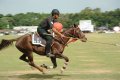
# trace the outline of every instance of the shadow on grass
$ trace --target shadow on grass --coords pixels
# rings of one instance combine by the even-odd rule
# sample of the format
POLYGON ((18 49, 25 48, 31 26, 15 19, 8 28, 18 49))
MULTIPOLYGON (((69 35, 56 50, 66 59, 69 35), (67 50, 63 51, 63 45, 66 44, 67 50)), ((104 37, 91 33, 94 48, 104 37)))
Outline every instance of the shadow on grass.
POLYGON ((23 75, 16 76, 19 78, 26 79, 36 78, 34 79, 57 79, 58 80, 62 78, 63 77, 69 77, 69 75, 59 74, 25 74, 23 75))

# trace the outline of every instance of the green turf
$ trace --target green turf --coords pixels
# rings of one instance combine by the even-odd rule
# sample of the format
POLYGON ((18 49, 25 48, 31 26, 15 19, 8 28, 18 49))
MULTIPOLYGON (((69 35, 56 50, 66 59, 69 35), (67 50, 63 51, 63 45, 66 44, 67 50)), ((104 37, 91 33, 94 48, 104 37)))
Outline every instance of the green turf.
MULTIPOLYGON (((45 75, 41 74, 39 71, 35 70, 31 70, 31 69, 28 64, 24 62, 19 60, 19 58, 21 54, 15 47, 16 46, 12 46, 1 51, 0 52, 0 80, 120 80, 120 46, 116 46, 105 44, 96 43, 90 42, 89 41, 94 41, 103 43, 107 43, 120 44, 120 34, 101 34, 93 33, 89 34, 86 34, 88 41, 89 42, 83 43, 79 41, 69 44, 66 48, 64 52, 64 54, 68 56, 70 60, 68 67, 64 73, 60 75, 60 71, 59 71, 63 64, 64 60, 58 59, 57 60, 58 64, 58 68, 52 70, 48 70, 48 73, 45 75)), ((34 53, 34 58, 37 65, 43 64, 44 63, 50 65, 51 65, 49 58, 39 56, 35 54, 34 53)), ((0 39, 6 38, 5 39, 15 38, 17 36, 2 36, 0 39)))

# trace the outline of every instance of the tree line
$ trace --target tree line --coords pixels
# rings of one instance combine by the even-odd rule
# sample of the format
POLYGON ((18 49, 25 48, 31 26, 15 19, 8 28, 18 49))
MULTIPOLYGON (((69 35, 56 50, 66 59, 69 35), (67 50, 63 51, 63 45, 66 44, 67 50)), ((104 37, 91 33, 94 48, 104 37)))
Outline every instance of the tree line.
MULTIPOLYGON (((100 8, 91 9, 90 7, 87 7, 81 11, 77 13, 71 13, 61 14, 59 20, 64 26, 66 28, 70 27, 71 25, 75 23, 75 24, 79 24, 79 20, 92 20, 92 25, 93 23, 95 27, 98 27, 105 26, 109 28, 111 28, 115 26, 120 26, 120 10, 119 8, 114 10, 115 11, 108 11, 102 12, 100 8)), ((50 16, 50 14, 44 13, 39 13, 29 12, 27 13, 21 13, 13 15, 12 14, 8 14, 6 15, 0 14, 0 29, 4 29, 8 28, 12 29, 15 26, 36 26, 44 19, 49 16, 50 16)))

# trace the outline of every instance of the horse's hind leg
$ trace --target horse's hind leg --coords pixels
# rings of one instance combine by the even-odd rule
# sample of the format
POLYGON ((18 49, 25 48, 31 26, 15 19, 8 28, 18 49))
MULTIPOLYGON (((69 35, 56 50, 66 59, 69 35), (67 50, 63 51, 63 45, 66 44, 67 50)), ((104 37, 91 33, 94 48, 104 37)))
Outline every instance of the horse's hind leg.
MULTIPOLYGON (((25 53, 23 53, 22 57, 21 55, 19 59, 24 61, 28 63, 29 61, 29 60, 25 58, 27 57, 25 53)), ((31 65, 31 69, 33 69, 34 71, 34 69, 31 65)))
POLYGON ((31 53, 28 54, 29 65, 33 66, 34 67, 40 71, 44 74, 43 68, 36 65, 33 60, 33 54, 31 53))
POLYGON ((18 50, 22 52, 23 53, 22 57, 21 55, 19 59, 25 61, 25 62, 29 62, 29 60, 25 58, 27 57, 26 52, 25 50, 20 48, 16 46, 18 50))
POLYGON ((25 61, 25 62, 29 62, 29 60, 25 58, 27 57, 25 53, 23 53, 22 57, 21 55, 19 59, 25 61))

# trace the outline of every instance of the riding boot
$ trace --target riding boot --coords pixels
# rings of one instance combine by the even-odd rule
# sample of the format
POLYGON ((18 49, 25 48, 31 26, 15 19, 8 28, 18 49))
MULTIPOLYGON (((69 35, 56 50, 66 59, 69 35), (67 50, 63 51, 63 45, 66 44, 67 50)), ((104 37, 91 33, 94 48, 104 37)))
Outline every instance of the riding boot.
POLYGON ((45 52, 47 57, 54 57, 54 55, 50 53, 51 47, 51 42, 49 41, 48 40, 45 48, 45 52))

